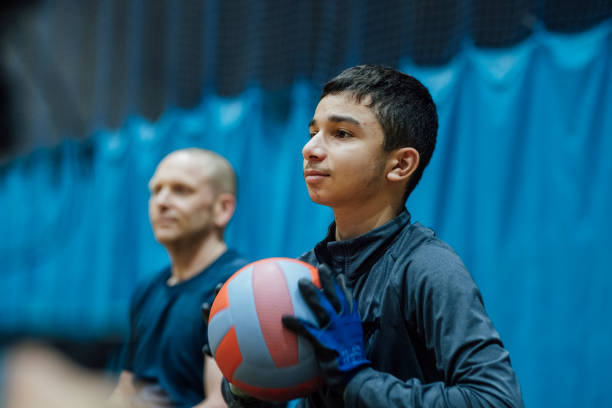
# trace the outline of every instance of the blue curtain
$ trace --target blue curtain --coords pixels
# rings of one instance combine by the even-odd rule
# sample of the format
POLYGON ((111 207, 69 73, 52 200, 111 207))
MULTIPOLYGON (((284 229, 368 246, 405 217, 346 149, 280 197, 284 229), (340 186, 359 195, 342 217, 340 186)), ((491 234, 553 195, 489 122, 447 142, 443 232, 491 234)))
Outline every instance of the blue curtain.
MULTIPOLYGON (((540 407, 607 406, 612 350, 612 269, 610 262, 612 215, 612 25, 609 21, 591 30, 571 36, 538 32, 513 48, 500 50, 466 49, 445 66, 427 69, 403 60, 399 68, 425 81, 439 107, 440 125, 439 141, 431 163, 408 205, 414 219, 430 226, 461 255, 482 291, 487 309, 504 341, 519 376, 527 406, 540 407)), ((301 148, 307 139, 307 124, 316 106, 319 90, 310 83, 297 81, 285 92, 269 93, 252 83, 240 96, 225 99, 210 95, 190 111, 168 110, 155 124, 132 116, 117 130, 99 130, 84 142, 68 141, 12 161, 0 168, 0 258, 4 264, 0 298, 0 333, 22 333, 92 339, 124 335, 127 324, 127 301, 136 282, 156 272, 169 261, 163 248, 153 240, 147 213, 147 183, 158 161, 171 150, 195 145, 219 152, 230 160, 239 174, 239 206, 227 234, 228 242, 252 259, 274 256, 298 256, 322 238, 332 217, 330 210, 311 203, 301 176, 301 148)))

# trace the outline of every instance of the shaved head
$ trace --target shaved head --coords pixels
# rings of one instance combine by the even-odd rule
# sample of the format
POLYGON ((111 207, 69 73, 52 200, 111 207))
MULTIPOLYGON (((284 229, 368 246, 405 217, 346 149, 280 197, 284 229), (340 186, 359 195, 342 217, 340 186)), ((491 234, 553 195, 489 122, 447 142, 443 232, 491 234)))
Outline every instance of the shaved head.
POLYGON ((186 159, 191 163, 191 168, 205 178, 210 184, 216 195, 223 193, 228 193, 236 195, 237 185, 236 175, 230 163, 222 156, 212 151, 194 147, 174 151, 167 155, 160 164, 160 166, 167 161, 186 159))

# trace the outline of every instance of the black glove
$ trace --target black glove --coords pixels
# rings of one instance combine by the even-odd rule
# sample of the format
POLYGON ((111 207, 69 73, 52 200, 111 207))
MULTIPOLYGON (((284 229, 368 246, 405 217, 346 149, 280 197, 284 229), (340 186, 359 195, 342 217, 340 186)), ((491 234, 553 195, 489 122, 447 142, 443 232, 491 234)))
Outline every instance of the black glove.
POLYGON ((309 339, 313 345, 325 382, 331 386, 344 386, 359 371, 370 364, 365 355, 362 326, 356 301, 347 287, 344 276, 340 274, 335 280, 328 265, 322 264, 319 268, 319 278, 323 289, 319 290, 309 279, 301 279, 298 283, 300 293, 314 314, 318 322, 318 326, 302 319, 287 315, 282 317, 282 322, 286 328, 309 339))
MULTIPOLYGON (((223 282, 216 285, 214 293, 213 302, 206 302, 202 303, 201 308, 202 315, 203 321, 207 328, 208 325, 212 304, 223 286, 223 282)), ((206 355, 213 357, 210 348, 208 341, 206 339, 206 342, 202 348, 202 352, 206 355)))
POLYGON ((229 407, 238 408, 285 408, 288 404, 285 402, 274 402, 264 401, 248 396, 228 382, 227 379, 223 378, 221 386, 222 393, 224 400, 228 405, 229 407))

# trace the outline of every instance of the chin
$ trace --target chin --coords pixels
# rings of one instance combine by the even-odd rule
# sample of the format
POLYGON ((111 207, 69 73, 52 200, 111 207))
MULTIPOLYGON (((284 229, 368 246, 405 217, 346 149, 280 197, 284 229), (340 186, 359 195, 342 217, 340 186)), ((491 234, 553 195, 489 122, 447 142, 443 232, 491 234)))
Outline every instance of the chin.
POLYGON ((311 200, 316 203, 321 205, 330 206, 331 202, 328 198, 317 193, 318 192, 309 191, 309 195, 311 200))
POLYGON ((172 233, 165 232, 155 233, 155 239, 160 243, 165 245, 171 243, 175 241, 179 238, 176 234, 172 233))

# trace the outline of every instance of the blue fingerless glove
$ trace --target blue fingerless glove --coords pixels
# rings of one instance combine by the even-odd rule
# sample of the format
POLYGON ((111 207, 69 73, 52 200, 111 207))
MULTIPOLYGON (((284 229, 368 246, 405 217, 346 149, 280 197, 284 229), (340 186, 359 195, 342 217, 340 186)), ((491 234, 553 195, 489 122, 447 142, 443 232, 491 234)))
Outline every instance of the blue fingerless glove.
POLYGON ((356 301, 347 286, 343 275, 338 275, 337 280, 333 277, 330 268, 323 263, 319 268, 319 278, 323 289, 319 290, 309 279, 301 279, 298 284, 301 295, 314 314, 319 325, 313 324, 303 319, 287 315, 282 317, 282 322, 286 328, 309 339, 313 345, 325 382, 331 386, 344 386, 361 369, 372 364, 366 359, 363 341, 363 331, 356 301))

